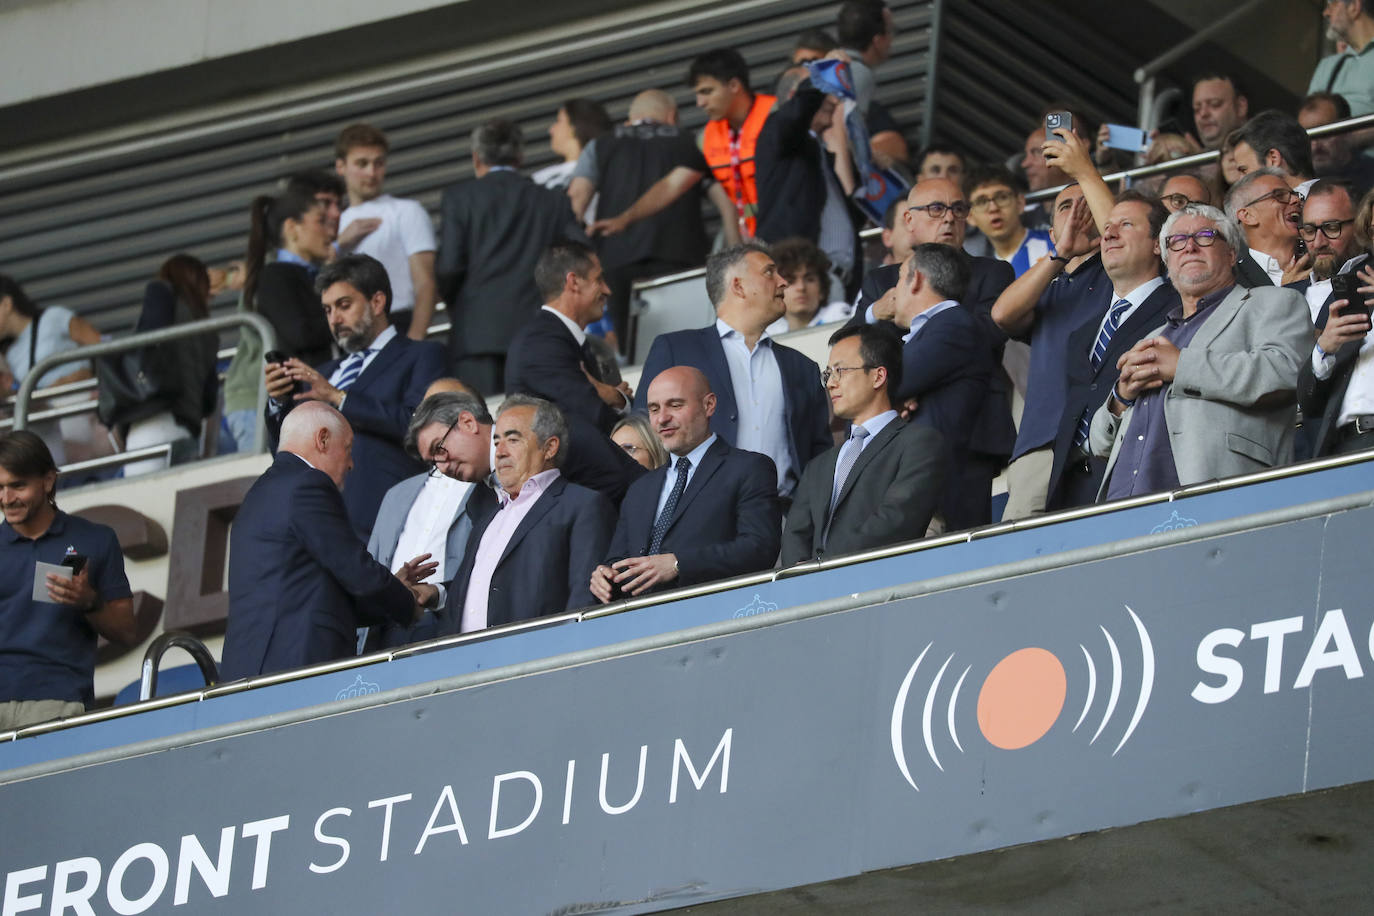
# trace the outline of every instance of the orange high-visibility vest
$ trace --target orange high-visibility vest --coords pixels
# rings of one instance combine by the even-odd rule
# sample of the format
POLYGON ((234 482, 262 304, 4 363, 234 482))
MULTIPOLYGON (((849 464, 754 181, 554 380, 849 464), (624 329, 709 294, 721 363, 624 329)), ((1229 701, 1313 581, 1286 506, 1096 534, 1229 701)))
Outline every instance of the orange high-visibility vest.
POLYGON ((775 96, 756 94, 753 104, 738 136, 738 150, 732 154, 731 132, 728 119, 723 118, 707 122, 702 137, 702 152, 714 175, 735 203, 742 234, 747 239, 755 235, 758 196, 755 178, 756 170, 754 159, 757 139, 776 101, 775 96))

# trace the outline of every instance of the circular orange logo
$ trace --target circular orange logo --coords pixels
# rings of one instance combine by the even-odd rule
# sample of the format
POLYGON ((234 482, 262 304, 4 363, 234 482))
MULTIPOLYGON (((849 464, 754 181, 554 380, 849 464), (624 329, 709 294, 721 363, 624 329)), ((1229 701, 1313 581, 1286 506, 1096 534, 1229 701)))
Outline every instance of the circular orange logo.
POLYGON ((1018 650, 1005 657, 989 673, 980 690, 977 706, 977 719, 982 734, 994 746, 1008 751, 1023 748, 1042 738, 1057 720, 1063 708, 1067 691, 1067 677, 1063 666, 1054 654, 1044 649, 1031 647, 1018 650))

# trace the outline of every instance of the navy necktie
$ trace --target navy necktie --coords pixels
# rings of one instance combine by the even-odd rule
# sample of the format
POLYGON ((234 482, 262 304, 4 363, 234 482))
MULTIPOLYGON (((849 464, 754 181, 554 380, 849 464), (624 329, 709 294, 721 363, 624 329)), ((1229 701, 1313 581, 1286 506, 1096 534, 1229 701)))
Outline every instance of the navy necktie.
MULTIPOLYGON (((1122 298, 1115 303, 1109 313, 1098 335, 1090 357, 1092 365, 1095 370, 1100 367, 1113 337, 1131 306, 1129 300, 1122 298)), ((1082 447, 1089 438, 1092 414, 1096 408, 1090 404, 1079 420, 1075 438, 1075 445, 1082 447)))
POLYGON ((666 502, 653 527, 651 537, 648 555, 655 555, 659 553, 665 536, 672 520, 677 504, 685 489, 691 462, 685 455, 677 460, 676 468, 677 478, 666 502))
POLYGON ((333 386, 340 391, 347 391, 354 384, 361 373, 367 356, 371 351, 370 347, 351 355, 341 364, 341 373, 338 382, 333 386))

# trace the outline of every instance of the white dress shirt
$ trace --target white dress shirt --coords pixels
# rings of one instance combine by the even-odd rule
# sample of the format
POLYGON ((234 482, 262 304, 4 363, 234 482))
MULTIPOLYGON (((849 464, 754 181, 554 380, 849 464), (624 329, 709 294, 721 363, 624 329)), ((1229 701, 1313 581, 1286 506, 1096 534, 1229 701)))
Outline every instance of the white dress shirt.
POLYGON ((1250 248, 1249 253, 1252 259, 1268 276, 1276 287, 1282 285, 1283 267, 1277 259, 1264 252, 1250 248))
POLYGON ((404 563, 427 552, 438 565, 435 573, 427 580, 432 583, 443 583, 456 571, 446 569, 447 541, 449 532, 457 516, 461 512, 474 485, 442 475, 429 475, 408 512, 394 552, 391 569, 394 574, 404 563))
POLYGON ((552 314, 560 320, 573 336, 580 349, 586 341, 586 331, 571 319, 559 311, 545 304, 542 309, 552 314))
POLYGON ((797 478, 793 468, 790 439, 787 427, 785 393, 780 368, 772 349, 772 339, 765 331, 756 343, 752 351, 746 346, 743 335, 718 318, 716 325, 729 369, 738 412, 738 432, 735 447, 764 454, 773 459, 777 469, 780 495, 789 495, 795 487, 797 478))

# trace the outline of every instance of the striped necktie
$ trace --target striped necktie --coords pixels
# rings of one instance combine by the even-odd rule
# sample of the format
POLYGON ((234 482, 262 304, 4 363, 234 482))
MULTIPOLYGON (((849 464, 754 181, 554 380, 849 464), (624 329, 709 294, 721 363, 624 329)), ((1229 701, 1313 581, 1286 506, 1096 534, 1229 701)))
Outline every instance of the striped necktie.
POLYGON ((354 384, 361 373, 367 356, 373 351, 369 348, 350 355, 341 365, 341 372, 338 382, 333 386, 340 391, 346 391, 354 384))
MULTIPOLYGON (((1092 365, 1095 370, 1101 366, 1113 337, 1131 306, 1129 300, 1122 298, 1115 303, 1109 313, 1097 337, 1090 357, 1092 365)), ((1075 445, 1082 447, 1089 437, 1092 417, 1095 407, 1090 405, 1080 418, 1075 437, 1075 445)))

